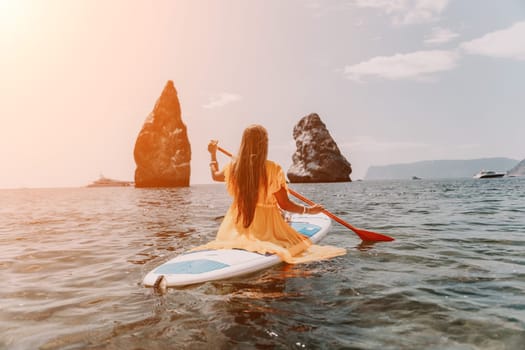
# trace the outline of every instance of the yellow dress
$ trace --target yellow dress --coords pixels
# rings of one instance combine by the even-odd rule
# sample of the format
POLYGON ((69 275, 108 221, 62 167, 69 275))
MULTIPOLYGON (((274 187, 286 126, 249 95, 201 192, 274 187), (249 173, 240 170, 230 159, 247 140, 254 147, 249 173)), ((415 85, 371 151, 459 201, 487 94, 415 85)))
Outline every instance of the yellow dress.
MULTIPOLYGON (((237 211, 234 202, 229 208, 220 226, 215 240, 214 240, 193 250, 212 249, 229 249, 236 248, 261 253, 273 253, 278 255, 283 261, 294 264, 324 259, 346 254, 346 249, 330 246, 322 246, 313 244, 310 240, 293 229, 285 220, 282 215, 276 199, 273 194, 283 187, 287 189, 284 173, 279 165, 267 159, 266 166, 268 184, 267 191, 261 186, 253 221, 249 227, 245 228, 241 222, 236 223, 237 211)), ((224 168, 225 179, 229 194, 234 197, 233 185, 230 180, 231 163, 224 168)))

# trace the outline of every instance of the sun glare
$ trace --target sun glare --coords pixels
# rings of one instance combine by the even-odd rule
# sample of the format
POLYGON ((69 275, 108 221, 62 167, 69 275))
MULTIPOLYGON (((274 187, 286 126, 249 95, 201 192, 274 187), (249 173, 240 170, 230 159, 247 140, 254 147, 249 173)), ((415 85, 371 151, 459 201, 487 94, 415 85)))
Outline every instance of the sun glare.
POLYGON ((15 32, 21 24, 20 22, 25 13, 26 1, 14 0, 0 0, 0 34, 11 34, 15 32))

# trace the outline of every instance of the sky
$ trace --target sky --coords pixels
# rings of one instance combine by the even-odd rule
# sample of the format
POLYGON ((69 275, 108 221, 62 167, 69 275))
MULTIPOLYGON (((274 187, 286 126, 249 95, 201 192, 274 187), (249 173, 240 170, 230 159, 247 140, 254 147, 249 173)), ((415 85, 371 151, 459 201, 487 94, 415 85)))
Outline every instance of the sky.
MULTIPOLYGON (((133 180, 135 168, 133 149, 138 133, 168 80, 175 82, 192 150, 191 184, 210 183, 207 142, 216 138, 221 146, 236 153, 244 127, 254 123, 265 125, 269 133, 269 158, 281 164, 285 171, 290 167, 295 146, 292 134, 294 125, 309 113, 318 113, 343 154, 353 166, 352 179, 363 179, 369 166, 439 159, 468 159, 490 157, 525 159, 525 0, 155 0, 0 0, 0 188, 85 186, 102 175, 119 180, 133 180)), ((228 159, 219 156, 222 165, 228 159)))

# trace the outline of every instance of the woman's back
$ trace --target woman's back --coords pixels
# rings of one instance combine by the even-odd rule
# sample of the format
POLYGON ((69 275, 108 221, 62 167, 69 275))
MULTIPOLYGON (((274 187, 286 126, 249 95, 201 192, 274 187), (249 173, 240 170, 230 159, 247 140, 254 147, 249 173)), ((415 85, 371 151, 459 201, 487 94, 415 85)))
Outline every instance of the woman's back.
MULTIPOLYGON (((277 205, 277 201, 274 195, 282 186, 286 186, 286 180, 282 168, 276 163, 270 160, 266 160, 265 166, 266 172, 266 184, 262 183, 259 185, 258 192, 257 205, 277 205)), ((228 193, 235 199, 238 192, 235 189, 235 183, 231 173, 233 163, 230 163, 224 168, 225 180, 227 184, 228 193)))

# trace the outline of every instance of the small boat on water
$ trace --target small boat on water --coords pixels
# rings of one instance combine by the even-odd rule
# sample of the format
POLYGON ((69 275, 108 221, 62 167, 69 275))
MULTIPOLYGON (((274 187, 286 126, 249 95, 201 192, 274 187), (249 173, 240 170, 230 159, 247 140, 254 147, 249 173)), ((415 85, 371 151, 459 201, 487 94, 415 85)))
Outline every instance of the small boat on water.
POLYGON ((133 186, 134 183, 129 181, 114 180, 114 179, 107 178, 102 175, 101 175, 99 179, 93 182, 86 187, 122 187, 133 186))
POLYGON ((473 176, 473 178, 477 179, 492 178, 500 178, 506 175, 506 173, 502 172, 489 171, 481 170, 480 172, 473 176))

